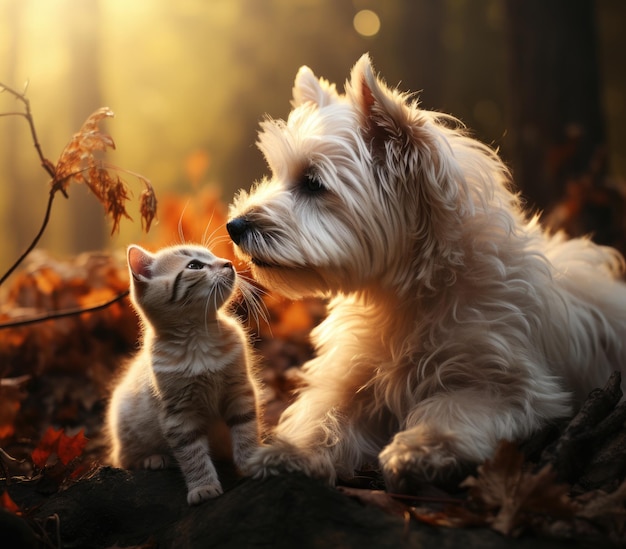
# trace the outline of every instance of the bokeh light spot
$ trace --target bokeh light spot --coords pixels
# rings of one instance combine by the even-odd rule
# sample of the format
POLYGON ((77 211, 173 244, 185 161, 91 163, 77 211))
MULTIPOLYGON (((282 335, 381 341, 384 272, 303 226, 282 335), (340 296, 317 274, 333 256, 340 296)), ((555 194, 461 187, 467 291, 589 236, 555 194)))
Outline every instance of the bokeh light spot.
POLYGON ((376 13, 371 10, 365 9, 356 13, 356 14, 353 20, 353 25, 356 31, 361 35, 367 37, 375 36, 379 31, 381 26, 380 19, 376 13))

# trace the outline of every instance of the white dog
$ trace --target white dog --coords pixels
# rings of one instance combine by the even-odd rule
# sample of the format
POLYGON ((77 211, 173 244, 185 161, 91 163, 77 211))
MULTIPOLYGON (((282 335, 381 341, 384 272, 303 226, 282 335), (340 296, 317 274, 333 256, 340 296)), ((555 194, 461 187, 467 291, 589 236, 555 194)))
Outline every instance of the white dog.
POLYGON ((286 121, 264 121, 258 142, 273 174, 235 198, 227 227, 241 257, 250 261, 255 277, 268 288, 293 298, 312 294, 333 296, 326 320, 311 333, 318 356, 303 366, 307 385, 283 415, 268 444, 254 456, 251 465, 257 476, 295 470, 332 481, 378 459, 389 489, 405 489, 407 479, 442 480, 490 456, 501 439, 520 440, 548 422, 571 414, 592 388, 604 385, 614 368, 626 365, 626 287, 619 279, 624 261, 615 250, 598 246, 586 239, 565 240, 562 235, 550 236, 522 212, 519 197, 510 190, 510 173, 494 151, 466 135, 452 117, 420 109, 410 96, 388 88, 375 74, 366 54, 354 66, 344 95, 303 66, 297 74, 293 91, 293 109, 286 121))

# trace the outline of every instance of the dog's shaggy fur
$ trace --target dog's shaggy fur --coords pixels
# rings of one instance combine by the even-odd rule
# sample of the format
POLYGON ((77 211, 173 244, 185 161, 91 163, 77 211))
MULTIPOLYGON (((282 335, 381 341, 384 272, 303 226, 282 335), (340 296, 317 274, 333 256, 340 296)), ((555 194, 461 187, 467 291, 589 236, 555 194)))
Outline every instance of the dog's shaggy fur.
POLYGON ((439 480, 490 456, 500 439, 520 440, 550 421, 570 415, 590 390, 605 383, 614 367, 626 364, 626 286, 618 280, 624 264, 617 251, 595 245, 589 240, 546 235, 536 220, 525 217, 518 196, 510 190, 510 173, 494 151, 466 135, 454 118, 420 109, 412 97, 390 89, 375 75, 367 54, 354 67, 344 95, 305 66, 298 71, 293 92, 293 109, 286 121, 264 121, 259 144, 273 174, 234 199, 228 229, 241 257, 250 261, 256 278, 270 289, 294 298, 314 294, 333 295, 327 319, 311 333, 318 356, 303 367, 307 386, 285 412, 269 441, 253 458, 252 468, 259 476, 285 469, 331 480, 378 460, 390 489, 403 489, 408 479, 439 480))

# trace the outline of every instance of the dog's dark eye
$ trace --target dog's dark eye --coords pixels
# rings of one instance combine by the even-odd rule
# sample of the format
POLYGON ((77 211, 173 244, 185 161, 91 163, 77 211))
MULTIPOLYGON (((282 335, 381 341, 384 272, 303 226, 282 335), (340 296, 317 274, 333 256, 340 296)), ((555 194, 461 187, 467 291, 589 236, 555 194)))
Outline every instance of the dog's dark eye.
POLYGON ((316 193, 323 190, 324 187, 319 177, 315 173, 311 172, 306 172, 303 176, 302 180, 302 184, 304 188, 308 191, 312 193, 316 193))
POLYGON ((195 270, 199 270, 203 269, 205 265, 201 262, 196 260, 191 260, 193 261, 189 262, 186 268, 188 269, 195 270))

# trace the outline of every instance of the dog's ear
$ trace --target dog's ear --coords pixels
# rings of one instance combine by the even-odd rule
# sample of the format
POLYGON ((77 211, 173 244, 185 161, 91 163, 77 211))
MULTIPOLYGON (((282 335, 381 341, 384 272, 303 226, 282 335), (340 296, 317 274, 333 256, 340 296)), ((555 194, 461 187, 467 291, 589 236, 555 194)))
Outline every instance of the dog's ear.
MULTIPOLYGON (((361 118, 360 122, 363 138, 371 149, 374 160, 386 166, 386 173, 393 173, 398 181, 404 183, 397 188, 409 191, 401 195, 413 214, 414 226, 410 227, 410 232, 416 236, 415 257, 425 257, 419 268, 420 274, 426 286, 434 286, 436 278, 454 280, 454 265, 462 264, 463 251, 458 242, 462 233, 462 220, 466 212, 474 207, 466 197, 468 193, 465 174, 459 163, 459 156, 450 153, 450 138, 463 144, 463 150, 475 149, 460 133, 445 129, 442 123, 440 128, 434 115, 418 108, 416 100, 410 95, 388 87, 374 72, 369 55, 365 54, 361 57, 352 70, 350 82, 346 86, 347 94, 361 118)), ((476 154, 468 155, 476 166, 476 154)))
POLYGON ((310 68, 306 66, 302 66, 299 70, 296 76, 292 93, 293 94, 292 105, 295 108, 308 102, 310 102, 321 107, 328 105, 337 101, 338 97, 335 85, 322 78, 317 78, 310 68))
POLYGON ((421 125, 420 120, 416 117, 417 111, 408 104, 409 96, 398 91, 390 89, 375 73, 369 55, 365 53, 357 62, 352 70, 350 81, 347 85, 348 94, 362 116, 362 125, 366 134, 374 148, 384 150, 384 143, 389 140, 394 140, 404 144, 411 141, 415 136, 416 129, 421 125))

